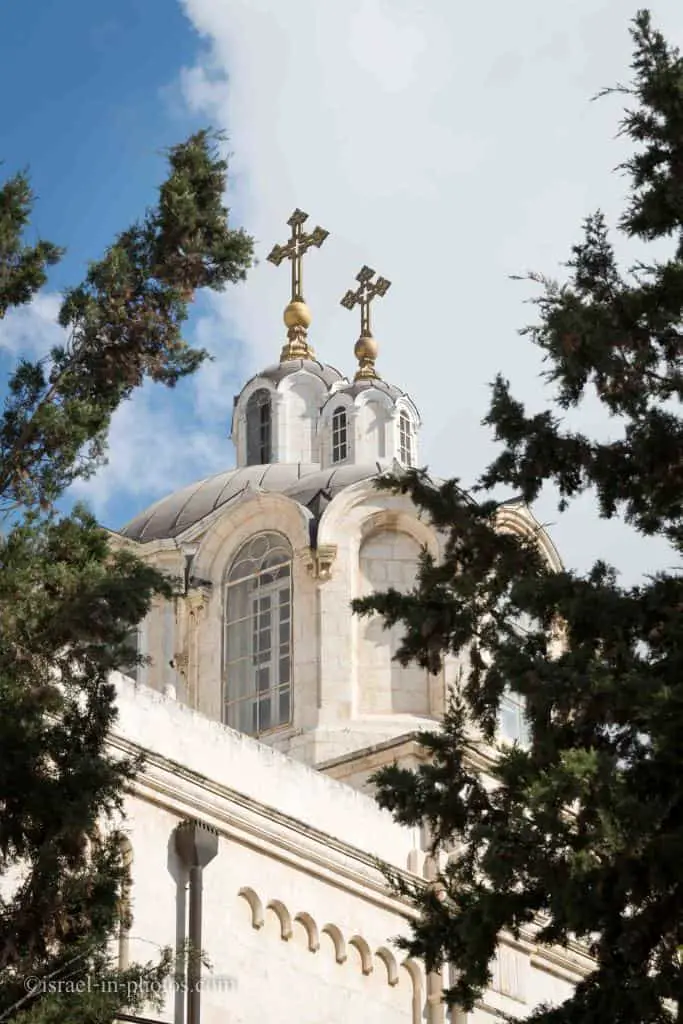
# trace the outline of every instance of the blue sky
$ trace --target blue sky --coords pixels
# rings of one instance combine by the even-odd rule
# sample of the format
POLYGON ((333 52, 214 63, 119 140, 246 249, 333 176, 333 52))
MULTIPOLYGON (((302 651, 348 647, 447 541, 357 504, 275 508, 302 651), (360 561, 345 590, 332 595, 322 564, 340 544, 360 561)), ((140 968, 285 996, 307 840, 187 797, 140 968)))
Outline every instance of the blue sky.
POLYGON ((177 88, 178 68, 193 61, 199 41, 178 5, 168 0, 118 0, 115 5, 76 0, 58 3, 45 0, 41 4, 4 2, 0 7, 0 90, 4 99, 2 151, 5 172, 28 166, 39 199, 33 220, 34 230, 67 246, 67 256, 50 283, 57 287, 78 279, 86 260, 99 254, 115 234, 153 198, 153 189, 163 172, 162 149, 189 132, 197 120, 180 100, 177 88))
MULTIPOLYGON (((488 383, 499 370, 512 379, 514 393, 536 411, 548 405, 537 353, 517 332, 531 319, 530 290, 509 278, 531 269, 558 276, 585 217, 599 207, 616 223, 625 186, 613 169, 626 153, 615 137, 621 110, 616 100, 589 103, 596 91, 626 77, 630 54, 628 21, 637 8, 617 0, 577 0, 565 5, 529 0, 512 5, 493 0, 462 6, 447 0, 207 0, 122 0, 110 5, 78 1, 0 4, 0 83, 4 172, 28 165, 39 197, 33 228, 70 250, 38 303, 0 325, 1 370, 22 350, 36 351, 53 339, 59 287, 77 281, 88 258, 96 258, 115 234, 141 213, 164 174, 160 151, 203 124, 227 130, 233 152, 228 199, 234 220, 255 236, 260 264, 242 286, 202 299, 191 320, 191 332, 217 359, 174 393, 147 388, 117 414, 112 427, 110 463, 77 495, 86 498, 103 521, 115 527, 165 493, 234 464, 227 428, 234 394, 249 374, 279 358, 287 281, 264 259, 273 243, 284 241, 289 212, 299 205, 331 234, 307 267, 306 297, 313 312, 312 340, 320 357, 350 374, 358 324, 338 303, 364 262, 393 282, 375 318, 381 375, 409 391, 423 415, 419 458, 437 473, 472 483, 495 451, 481 420, 488 408, 488 383)), ((625 567, 630 578, 672 560, 666 547, 636 538, 625 526, 599 523, 589 496, 561 518, 547 494, 536 509, 569 565, 584 569, 598 556, 625 567)), ((670 39, 683 44, 683 5, 652 0, 653 17, 670 39)), ((576 415, 577 425, 605 437, 615 428, 590 401, 576 415)))
MULTIPOLYGON (((166 172, 163 151, 208 121, 184 102, 179 83, 180 68, 191 65, 199 50, 199 37, 179 5, 169 0, 120 0, 111 5, 73 0, 65 3, 51 3, 33 4, 0 4, 0 93, 5 99, 1 158, 6 175, 27 168, 37 197, 29 238, 45 237, 67 248, 64 260, 50 273, 49 294, 80 281, 88 260, 97 258, 116 235, 154 201, 154 191, 166 172)), ((117 488, 95 504, 109 523, 119 525, 147 502, 144 487, 133 495, 117 488)), ((187 385, 183 385, 172 394, 174 414, 181 420, 192 415, 187 385)), ((170 395, 149 388, 146 399, 150 408, 169 408, 170 395)), ((139 464, 132 472, 141 474, 148 455, 141 444, 127 453, 139 464)), ((0 345, 0 367, 4 378, 17 352, 5 353, 0 345)), ((164 489, 162 480, 148 491, 151 499, 164 489)), ((191 334, 197 318, 196 312, 188 325, 191 334)))

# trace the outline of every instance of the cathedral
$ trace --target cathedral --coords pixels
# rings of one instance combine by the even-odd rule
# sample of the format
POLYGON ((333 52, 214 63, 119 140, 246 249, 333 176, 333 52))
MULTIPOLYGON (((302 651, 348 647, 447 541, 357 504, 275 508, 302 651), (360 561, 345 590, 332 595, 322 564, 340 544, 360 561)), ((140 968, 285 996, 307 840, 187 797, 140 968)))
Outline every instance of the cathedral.
MULTIPOLYGON (((372 302, 386 293, 390 283, 365 266, 341 304, 360 311, 360 335, 354 350, 358 367, 348 376, 319 360, 308 342, 311 315, 302 295, 302 257, 328 236, 320 227, 305 234, 306 215, 297 209, 289 220, 291 238, 267 257, 273 263, 291 262, 291 299, 284 312, 286 335, 279 362, 258 372, 235 397, 231 431, 236 467, 164 497, 111 537, 180 582, 177 598, 156 602, 134 638, 145 663, 116 676, 119 719, 110 743, 115 751, 144 754, 145 766, 126 802, 126 825, 132 884, 127 894, 133 922, 119 935, 119 964, 149 962, 164 946, 178 949, 178 977, 189 984, 170 984, 157 1019, 167 1024, 261 1024, 284 1020, 304 1024, 435 1024, 445 1022, 487 1024, 503 1013, 523 1016, 540 1003, 563 1001, 591 965, 583 948, 545 950, 535 945, 533 931, 516 939, 502 934, 489 989, 473 1013, 447 1012, 440 996, 449 977, 426 973, 395 946, 397 936, 409 934, 413 909, 387 889, 380 861, 411 878, 431 879, 436 869, 424 830, 401 827, 373 801, 370 776, 388 762, 414 767, 420 759, 417 731, 437 728, 459 667, 452 658, 439 676, 393 661, 401 632, 350 614, 351 599, 374 591, 412 586, 420 552, 425 546, 438 557, 443 540, 407 498, 376 489, 377 477, 419 464, 420 414, 409 394, 380 376, 370 318, 372 302), (191 952, 201 947, 206 964, 191 952)), ((551 565, 560 565, 554 546, 524 506, 512 503, 501 508, 500 529, 535 533, 551 565)), ((500 742, 524 741, 524 710, 511 690, 500 710, 500 742)), ((470 760, 484 774, 496 754, 472 733, 470 760)))

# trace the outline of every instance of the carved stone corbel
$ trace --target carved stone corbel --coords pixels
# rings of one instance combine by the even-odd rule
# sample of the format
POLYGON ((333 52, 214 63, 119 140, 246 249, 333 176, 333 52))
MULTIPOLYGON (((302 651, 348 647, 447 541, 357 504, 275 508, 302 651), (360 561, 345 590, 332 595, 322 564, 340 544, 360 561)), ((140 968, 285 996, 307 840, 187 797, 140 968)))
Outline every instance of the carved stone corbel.
POLYGON ((306 549, 306 565, 309 572, 313 578, 321 582, 325 582, 331 578, 332 567, 337 554, 337 545, 320 545, 319 547, 306 549))

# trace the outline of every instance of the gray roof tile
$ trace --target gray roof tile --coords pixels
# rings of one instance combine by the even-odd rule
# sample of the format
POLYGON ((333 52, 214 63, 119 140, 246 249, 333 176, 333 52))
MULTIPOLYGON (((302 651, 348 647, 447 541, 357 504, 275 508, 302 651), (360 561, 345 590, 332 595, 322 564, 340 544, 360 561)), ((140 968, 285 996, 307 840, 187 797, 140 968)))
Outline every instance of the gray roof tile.
POLYGON ((213 476, 185 488, 160 500, 129 522, 121 531, 122 535, 143 543, 159 539, 174 538, 219 508, 229 504, 250 485, 268 492, 282 493, 305 506, 314 501, 320 492, 328 494, 330 499, 346 487, 365 479, 369 479, 390 468, 390 462, 334 467, 323 470, 316 464, 288 464, 278 463, 233 469, 213 476))

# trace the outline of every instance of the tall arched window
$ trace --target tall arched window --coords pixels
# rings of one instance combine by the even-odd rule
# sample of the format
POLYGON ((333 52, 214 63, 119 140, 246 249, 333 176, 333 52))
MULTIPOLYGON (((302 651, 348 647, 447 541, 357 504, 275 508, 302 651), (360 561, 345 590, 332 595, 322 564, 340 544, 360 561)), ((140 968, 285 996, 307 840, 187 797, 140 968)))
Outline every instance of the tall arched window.
POLYGON ((405 411, 401 411, 399 417, 399 457, 402 464, 407 467, 412 467, 414 459, 413 450, 413 442, 410 418, 405 411))
POLYGON ((335 463, 343 461, 347 458, 348 450, 347 423, 347 416, 346 409, 342 406, 335 408, 332 418, 332 462, 335 463))
POLYGON ((270 532, 257 535, 242 546, 231 565, 226 582, 225 610, 224 693, 224 722, 243 732, 253 735, 290 723, 292 708, 291 692, 292 660, 292 552, 288 541, 280 534, 270 532))
MULTIPOLYGON (((524 697, 518 693, 509 685, 505 689, 501 697, 498 713, 498 737, 505 742, 512 743, 516 742, 521 746, 528 746, 530 739, 530 731, 527 717, 524 697)), ((535 631, 536 626, 530 615, 522 613, 517 617, 514 628, 516 632, 521 636, 528 632, 535 631)))
POLYGON ((270 392, 263 387, 254 392, 248 399, 246 409, 246 431, 247 465, 260 465, 270 463, 272 455, 272 409, 270 392))

